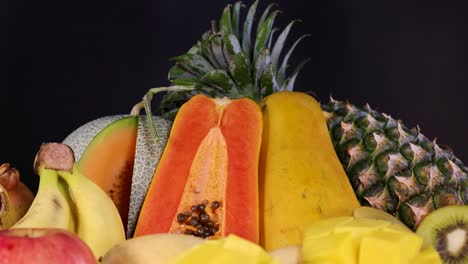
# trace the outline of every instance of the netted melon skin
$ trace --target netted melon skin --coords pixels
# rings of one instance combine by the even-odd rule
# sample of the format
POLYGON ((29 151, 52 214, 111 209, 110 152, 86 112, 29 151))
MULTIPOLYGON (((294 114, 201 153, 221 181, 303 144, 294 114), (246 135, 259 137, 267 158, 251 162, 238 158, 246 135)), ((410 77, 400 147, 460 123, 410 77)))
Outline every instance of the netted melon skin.
POLYGON ((172 124, 173 123, 160 117, 153 117, 154 123, 159 136, 159 142, 156 142, 151 136, 146 118, 146 116, 142 116, 139 121, 138 128, 136 152, 134 162, 133 174, 131 190, 130 203, 127 228, 127 237, 133 237, 133 235, 138 218, 139 213, 154 173, 167 141, 172 124))

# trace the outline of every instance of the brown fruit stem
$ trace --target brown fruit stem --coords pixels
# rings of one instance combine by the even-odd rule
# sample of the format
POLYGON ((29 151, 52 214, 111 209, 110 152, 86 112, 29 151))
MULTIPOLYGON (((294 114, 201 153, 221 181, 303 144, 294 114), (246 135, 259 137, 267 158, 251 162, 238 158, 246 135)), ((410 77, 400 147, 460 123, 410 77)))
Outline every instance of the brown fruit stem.
POLYGON ((72 149, 68 145, 61 143, 43 143, 40 148, 36 156, 34 163, 34 168, 37 175, 40 167, 43 166, 47 169, 59 170, 66 171, 73 174, 73 168, 75 161, 74 153, 72 149))

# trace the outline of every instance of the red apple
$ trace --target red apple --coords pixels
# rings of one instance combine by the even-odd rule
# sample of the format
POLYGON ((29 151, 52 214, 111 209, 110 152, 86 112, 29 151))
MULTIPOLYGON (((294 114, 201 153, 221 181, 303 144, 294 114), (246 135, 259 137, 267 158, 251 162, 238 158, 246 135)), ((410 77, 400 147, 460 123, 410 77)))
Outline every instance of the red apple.
POLYGON ((48 228, 26 228, 22 229, 10 229, 0 231, 0 264, 6 263, 23 264, 28 264, 32 263, 39 264, 45 263, 50 264, 54 264, 58 263, 65 264, 73 264, 77 263, 84 264, 95 264, 96 262, 94 255, 88 246, 74 234, 65 230, 48 228))

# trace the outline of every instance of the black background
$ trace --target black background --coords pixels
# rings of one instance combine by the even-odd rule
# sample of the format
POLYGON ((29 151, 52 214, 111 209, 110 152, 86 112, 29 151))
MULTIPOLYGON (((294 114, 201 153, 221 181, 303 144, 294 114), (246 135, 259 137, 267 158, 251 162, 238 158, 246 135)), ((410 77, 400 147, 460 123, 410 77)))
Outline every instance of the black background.
MULTIPOLYGON (((167 72, 170 66, 169 58, 183 53, 191 47, 210 26, 210 20, 219 18, 224 6, 234 1, 176 1, 97 1, 93 2, 8 0, 0 2, 1 31, 0 46, 2 67, 0 113, 0 162, 9 162, 20 169, 24 181, 36 191, 37 181, 32 169, 34 156, 42 142, 60 141, 82 124, 101 116, 128 113, 134 104, 139 101, 149 88, 168 85, 167 72)), ((410 127, 419 125, 423 133, 430 138, 437 138, 439 143, 450 146, 462 161, 468 161, 468 113, 465 107, 467 97, 468 45, 468 9, 462 2, 444 1, 333 1, 277 0, 281 13, 275 24, 282 28, 293 18, 303 19, 293 29, 294 37, 307 33, 313 34, 301 44, 294 55, 294 61, 308 57, 312 59, 303 70, 296 83, 296 90, 313 90, 323 102, 331 95, 337 99, 350 101, 361 106, 367 102, 374 108, 403 120, 410 127)), ((259 3, 264 8, 269 2, 265 0, 259 3)), ((253 1, 244 1, 248 6, 253 1)))

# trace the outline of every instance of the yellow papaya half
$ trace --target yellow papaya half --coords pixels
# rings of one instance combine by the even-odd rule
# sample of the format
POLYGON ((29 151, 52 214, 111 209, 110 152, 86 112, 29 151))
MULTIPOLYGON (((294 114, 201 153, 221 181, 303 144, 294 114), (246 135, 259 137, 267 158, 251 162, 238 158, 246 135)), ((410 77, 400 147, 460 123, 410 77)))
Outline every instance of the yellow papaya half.
POLYGON ((196 95, 183 105, 176 116, 166 146, 159 162, 141 209, 134 236, 140 236, 153 233, 183 233, 207 238, 218 237, 234 234, 254 242, 258 242, 259 233, 258 196, 258 164, 262 131, 262 115, 259 106, 250 99, 212 99, 202 95, 196 95))
POLYGON ((260 216, 260 242, 268 251, 290 245, 297 245, 301 243, 305 226, 320 219, 338 216, 351 216, 355 208, 359 207, 359 203, 344 171, 338 159, 332 144, 321 108, 314 98, 302 92, 283 91, 275 93, 265 98, 262 103, 263 121, 263 131, 259 170, 260 216))

